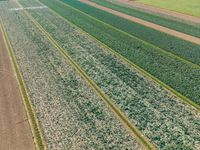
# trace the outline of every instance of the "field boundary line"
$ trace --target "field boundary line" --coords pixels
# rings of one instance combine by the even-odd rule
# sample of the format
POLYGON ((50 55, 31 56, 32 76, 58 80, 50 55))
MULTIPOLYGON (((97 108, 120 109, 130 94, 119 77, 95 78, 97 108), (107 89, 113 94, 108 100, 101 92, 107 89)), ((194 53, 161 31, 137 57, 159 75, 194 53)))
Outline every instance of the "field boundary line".
MULTIPOLYGON (((144 76, 165 88, 166 90, 172 93, 177 97, 181 99, 182 101, 188 105, 193 107, 199 111, 200 111, 200 106, 191 100, 169 86, 160 80, 149 73, 139 66, 129 60, 117 52, 115 51, 111 48, 97 39, 93 36, 79 27, 62 16, 50 8, 48 7, 49 10, 56 15, 66 22, 68 23, 75 28, 76 28, 76 30, 85 34, 90 38, 97 42, 98 43, 102 46, 106 48, 105 51, 108 51, 112 53, 113 55, 122 60, 126 63, 133 67, 133 68, 137 70, 144 75, 144 76)), ((41 1, 40 3, 42 3, 41 1)))
POLYGON ((131 133, 141 145, 141 146, 145 148, 145 149, 154 150, 156 149, 154 145, 151 143, 150 143, 148 138, 142 134, 140 130, 138 130, 136 126, 132 124, 129 120, 122 112, 112 101, 96 84, 81 68, 65 51, 50 35, 49 33, 45 31, 41 25, 25 10, 24 11, 27 16, 35 25, 46 37, 49 41, 61 54, 65 59, 65 60, 69 62, 78 73, 85 79, 96 94, 100 96, 102 100, 106 103, 116 116, 129 132, 131 132, 131 133))
MULTIPOLYGON (((192 66, 192 67, 200 69, 200 65, 194 63, 177 55, 164 49, 159 47, 136 36, 130 34, 118 28, 113 26, 98 19, 78 9, 74 7, 69 5, 70 4, 67 4, 61 0, 57 1, 57 0, 56 1, 66 6, 67 7, 69 7, 87 16, 92 19, 105 25, 118 31, 119 32, 124 34, 127 35, 127 36, 139 41, 149 46, 156 48, 156 50, 161 52, 162 53, 166 54, 171 57, 179 60, 180 61, 181 61, 192 66)), ((177 38, 176 36, 175 38, 177 38)), ((185 41, 184 39, 183 41, 185 41)))
POLYGON ((39 150, 46 150, 46 144, 43 137, 39 124, 39 121, 38 121, 33 107, 31 101, 26 87, 25 82, 23 79, 23 77, 18 65, 17 62, 14 52, 7 34, 5 29, 3 23, 1 16, 0 17, 0 28, 2 31, 4 36, 3 36, 9 55, 14 72, 17 79, 22 99, 23 99, 23 103, 26 113, 31 130, 35 145, 35 148, 39 150))

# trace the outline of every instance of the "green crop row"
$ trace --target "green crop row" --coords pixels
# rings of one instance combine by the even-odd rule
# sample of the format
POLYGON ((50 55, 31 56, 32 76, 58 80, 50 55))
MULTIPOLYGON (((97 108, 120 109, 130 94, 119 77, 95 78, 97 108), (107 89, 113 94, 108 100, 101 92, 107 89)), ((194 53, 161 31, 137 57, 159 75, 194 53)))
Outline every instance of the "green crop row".
POLYGON ((191 35, 198 37, 200 37, 200 26, 198 25, 192 25, 185 23, 187 22, 183 22, 173 19, 167 18, 166 16, 160 15, 153 13, 147 12, 143 10, 132 7, 128 7, 125 3, 124 5, 117 2, 118 1, 114 2, 112 1, 110 2, 106 0, 90 0, 92 1, 103 6, 113 9, 135 17, 158 24, 175 30, 191 35))
POLYGON ((161 32, 133 22, 122 18, 112 14, 88 5, 75 0, 76 1, 68 1, 62 0, 66 3, 90 15, 100 20, 128 33, 152 44, 155 45, 160 48, 170 52, 181 57, 194 63, 200 65, 200 46, 183 40, 161 32))
MULTIPOLYGON (((44 36, 39 31, 27 17, 23 11, 9 11, 10 6, 0 10, 7 31, 18 63, 20 68, 32 102, 35 108, 38 119, 39 120, 45 137, 48 148, 52 150, 63 149, 129 149, 127 148, 141 150, 142 148, 124 127, 108 107, 87 83, 63 57, 56 48, 54 48, 44 36)), ((14 4, 14 1, 8 2, 14 4)))
POLYGON ((56 1, 52 1, 40 0, 45 4, 58 13, 90 34, 113 49, 114 50, 122 55, 148 72, 187 97, 188 97, 200 105, 200 82, 199 78, 200 74, 200 69, 191 66, 183 62, 169 56, 161 52, 156 48, 145 43, 137 39, 129 37, 125 34, 111 27, 97 21, 83 14, 78 11, 64 5, 56 1))
MULTIPOLYGON (((181 100, 177 98, 152 81, 149 80, 142 75, 136 70, 111 54, 108 49, 107 49, 100 44, 91 39, 68 22, 66 22, 57 15, 48 10, 40 10, 38 11, 30 10, 28 11, 41 26, 58 42, 60 46, 64 48, 66 51, 80 66, 96 83, 113 101, 116 104, 120 107, 133 123, 135 123, 140 130, 153 142, 157 145, 159 149, 168 149, 172 148, 183 149, 194 149, 199 145, 198 140, 199 129, 197 123, 200 119, 195 110, 181 102, 181 100)), ((22 4, 29 7, 28 3, 23 1, 22 4)))

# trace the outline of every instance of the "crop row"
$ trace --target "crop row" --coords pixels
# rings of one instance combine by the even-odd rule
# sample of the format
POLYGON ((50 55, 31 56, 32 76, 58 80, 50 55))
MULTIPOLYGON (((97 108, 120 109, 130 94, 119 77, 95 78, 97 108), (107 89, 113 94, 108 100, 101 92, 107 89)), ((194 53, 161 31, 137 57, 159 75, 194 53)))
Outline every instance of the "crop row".
MULTIPOLYGON (((199 113, 189 106, 182 103, 180 99, 177 98, 152 81, 149 80, 142 75, 136 70, 111 54, 107 49, 88 37, 88 36, 78 30, 68 22, 65 21, 50 11, 46 9, 37 11, 32 10, 28 11, 38 22, 66 51, 80 66, 96 83, 113 101, 114 103, 118 105, 134 124, 153 142, 157 145, 159 149, 168 149, 172 147, 179 149, 186 148, 194 149, 199 146, 198 139, 200 132, 198 128, 198 123, 200 119, 199 113)), ((21 1, 23 6, 30 6, 30 2, 21 1)))
POLYGON ((76 1, 64 1, 68 4, 100 20, 113 26, 130 34, 148 42, 161 48, 165 50, 175 54, 179 56, 196 64, 200 64, 200 59, 199 61, 200 53, 200 46, 183 40, 161 32, 144 26, 122 18, 112 14, 88 5, 75 0, 76 1))
POLYGON ((99 40, 107 45, 117 52, 119 53, 148 72, 176 90, 193 100, 195 102, 200 104, 200 82, 199 78, 200 74, 200 69, 192 66, 163 53, 156 48, 134 38, 129 37, 125 34, 118 31, 111 27, 97 21, 74 9, 56 1, 52 1, 40 0, 51 8, 67 19, 95 37, 99 40))
POLYGON ((0 12, 2 17, 17 59, 19 65, 23 75, 29 94, 36 111, 37 116, 43 130, 47 145, 49 149, 72 149, 76 150, 83 149, 125 149, 129 148, 134 150, 142 148, 139 145, 117 119, 113 113, 95 93, 74 69, 50 43, 46 39, 27 18, 22 11, 8 11, 9 8, 13 7, 17 7, 14 2, 10 1, 7 6, 2 6, 0 12))
POLYGON ((187 24, 186 22, 182 22, 174 19, 175 18, 169 18, 169 17, 153 13, 147 12, 143 10, 120 3, 116 1, 110 0, 90 0, 92 1, 103 6, 113 9, 135 17, 161 25, 184 33, 198 37, 200 37, 200 27, 199 25, 195 25, 187 24))

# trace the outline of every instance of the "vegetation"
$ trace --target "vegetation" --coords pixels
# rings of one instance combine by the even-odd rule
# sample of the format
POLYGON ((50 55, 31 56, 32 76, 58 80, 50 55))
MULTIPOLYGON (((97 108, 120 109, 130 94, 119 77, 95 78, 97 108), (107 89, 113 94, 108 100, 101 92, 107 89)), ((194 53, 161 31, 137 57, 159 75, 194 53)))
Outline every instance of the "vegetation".
MULTIPOLYGON (((183 40, 161 32, 141 25, 128 20, 122 18, 104 11, 98 9, 93 7, 86 4, 81 3, 78 1, 67 1, 65 2, 76 8, 94 17, 119 29, 139 38, 152 44, 160 48, 170 52, 181 57, 194 63, 200 65, 200 46, 183 40), (187 50, 189 49, 190 51, 187 50)), ((197 31, 200 33, 200 30, 197 31)))
MULTIPOLYGON (((143 30, 150 33, 158 39, 163 37, 162 33, 146 28, 142 26, 125 20, 100 10, 91 7, 74 0, 61 2, 57 0, 20 0, 18 1, 10 1, 4 2, 4 5, 0 5, 0 15, 5 26, 5 30, 10 46, 12 57, 15 61, 15 66, 18 70, 17 75, 20 79, 20 84, 24 86, 22 91, 26 97, 25 98, 28 108, 34 110, 30 114, 31 118, 37 117, 44 137, 47 148, 51 150, 64 149, 76 150, 89 149, 123 149, 140 150, 145 149, 145 144, 139 137, 146 139, 159 150, 179 149, 196 150, 200 147, 200 106, 200 68, 198 64, 192 64, 140 39, 146 34, 141 31, 133 31, 136 30, 143 30), (187 103, 185 103, 181 96, 177 96, 177 91, 194 101, 196 108, 187 103), (167 85, 171 86, 175 91, 173 93, 164 87, 167 85), (50 8, 42 7, 42 9, 32 9, 30 8, 41 6, 44 4, 50 8), (15 10, 9 8, 16 8, 18 7, 25 7, 29 9, 15 10), (138 132, 134 132, 129 125, 137 129, 138 132), (136 34, 141 34, 139 39, 136 34), (131 28, 132 24, 135 29, 131 28)), ((176 44, 183 43, 180 48, 187 46, 192 49, 190 51, 183 49, 178 50, 179 45, 172 45, 175 47, 173 51, 167 50, 177 55, 188 58, 198 63, 199 49, 192 45, 187 45, 187 41, 180 41, 175 38, 176 42, 170 44, 176 44)), ((35 121, 33 124, 41 149, 45 149, 42 138, 39 139, 40 135, 39 124, 35 121)), ((171 39, 166 34, 164 45, 167 47, 171 39)), ((149 147, 146 149, 153 149, 149 147)))
MULTIPOLYGON (((132 122, 136 124, 138 128, 157 145, 159 149, 168 149, 172 147, 179 149, 195 149, 198 145, 198 135, 199 131, 197 123, 200 119, 195 110, 181 102, 181 100, 172 95, 155 83, 142 75, 136 70, 131 67, 118 58, 114 57, 109 51, 80 31, 70 23, 65 21, 50 11, 46 10, 32 11, 30 10, 29 12, 42 26, 66 51, 80 66, 98 85, 113 101, 116 104, 124 111, 132 122), (190 122, 190 120, 194 120, 194 122, 190 122), (188 133, 184 133, 187 129, 188 133), (192 127, 191 129, 187 127, 192 127)), ((23 1, 22 5, 28 6, 29 3, 23 1)))
POLYGON ((109 26, 97 21, 78 11, 61 3, 55 1, 51 1, 41 0, 43 2, 51 8, 67 19, 81 28, 96 38, 110 47, 114 50, 153 75, 165 83, 192 100, 200 105, 200 89, 199 87, 200 85, 198 77, 200 76, 200 71, 199 67, 196 68, 184 62, 178 60, 162 52, 157 48, 132 37, 128 37, 125 33, 119 31, 109 26))
POLYGON ((30 96, 31 102, 32 102, 39 120, 47 143, 48 149, 103 149, 126 149, 128 148, 136 150, 142 149, 142 148, 123 126, 108 107, 104 103, 86 82, 60 54, 37 29, 26 16, 23 11, 7 11, 11 6, 2 10, 1 13, 10 40, 18 63, 30 96))

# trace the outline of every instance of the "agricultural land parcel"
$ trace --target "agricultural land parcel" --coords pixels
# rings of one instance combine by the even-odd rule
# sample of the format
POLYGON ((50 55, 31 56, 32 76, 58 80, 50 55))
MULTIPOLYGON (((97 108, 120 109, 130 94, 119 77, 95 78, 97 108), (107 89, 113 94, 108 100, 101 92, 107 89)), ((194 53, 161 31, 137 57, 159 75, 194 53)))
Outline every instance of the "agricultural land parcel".
MULTIPOLYGON (((147 10, 141 8, 135 7, 135 3, 128 1, 127 3, 123 1, 111 0, 91 0, 91 1, 101 5, 126 14, 154 23, 165 27, 179 31, 184 33, 198 37, 200 37, 200 24, 194 23, 187 21, 186 21, 172 17, 168 16, 170 15, 165 15, 147 10)), ((145 7, 144 5, 143 7, 145 7)), ((200 18, 199 19, 200 21, 200 18)))
MULTIPOLYGON (((7 31, 17 59, 24 77, 31 99, 35 108, 49 149, 113 149, 142 149, 139 143, 131 135, 108 107, 71 65, 47 39, 45 35, 40 32, 23 11, 16 12, 7 10, 14 7, 20 7, 14 2, 5 2, 0 13, 7 31)), ((129 64, 122 58, 116 57, 110 49, 92 38, 78 27, 79 26, 84 30, 91 26, 91 21, 81 13, 56 1, 40 0, 60 14, 53 13, 49 8, 34 10, 26 10, 33 18, 64 50, 64 53, 70 56, 82 69, 120 109, 139 130, 155 144, 158 149, 168 149, 172 148, 181 149, 197 149, 200 145, 199 141, 200 133, 199 129, 200 117, 199 111, 185 103, 179 98, 152 80, 148 78, 135 68, 129 64), (69 20, 65 20, 61 16, 62 16, 69 20), (77 24, 79 19, 81 24, 77 24)), ((42 6, 43 4, 36 0, 29 1, 19 0, 20 4, 24 7, 42 6)), ((167 61, 176 61, 181 65, 185 64, 179 60, 173 59, 169 56, 167 57, 160 54, 164 59, 170 59, 167 61)), ((137 40, 134 41, 139 43, 138 47, 144 44, 147 48, 157 49, 137 40)), ((188 64, 187 68, 195 69, 188 64)), ((105 31, 101 36, 106 37, 105 31)), ((98 27, 97 23, 92 28, 98 27)), ((110 32, 114 29, 107 28, 110 32)), ((95 35, 91 31, 90 34, 95 35)), ((142 56, 142 53, 137 56, 142 56)), ((101 33, 96 30, 98 34, 101 33)))
MULTIPOLYGON (((52 1, 40 0, 51 8, 67 19, 75 24, 108 46, 128 59, 153 75, 165 83, 181 93, 191 99, 195 102, 199 104, 200 93, 199 82, 200 70, 198 66, 194 66, 176 58, 172 57, 154 46, 144 42, 134 37, 127 36, 127 34, 116 29, 108 25, 86 15, 75 9, 70 6, 64 5, 57 1, 52 1)), ((69 4, 75 7, 86 10, 85 8, 92 10, 96 8, 94 8, 76 1, 65 1, 65 3, 69 4)), ((89 12, 94 14, 94 12, 89 12)), ((198 56, 199 51, 197 51, 198 56)), ((109 19, 112 20, 112 18, 109 19)))
POLYGON ((18 62, 22 72, 27 88, 45 137, 47 145, 49 149, 72 149, 76 150, 81 149, 99 149, 103 147, 107 149, 110 148, 124 149, 128 147, 132 149, 141 149, 141 147, 116 118, 113 113, 94 92, 76 71, 72 67, 47 40, 32 24, 22 11, 15 12, 13 11, 9 11, 9 8, 18 7, 15 3, 10 1, 3 4, 1 4, 1 15, 15 53, 18 62))
MULTIPOLYGON (((156 144, 159 148, 165 148, 175 144, 173 140, 174 131, 171 123, 167 125, 168 133, 170 132, 171 136, 167 137, 170 139, 161 140, 155 138, 161 136, 165 134, 156 135, 155 128, 150 128, 151 124, 155 123, 156 112, 160 111, 160 116, 158 117, 156 122, 164 123, 167 118, 173 114, 178 114, 169 112, 166 119, 164 114, 168 112, 167 110, 173 110, 173 108, 166 108, 166 106, 170 107, 177 105, 176 108, 180 107, 181 101, 179 100, 175 102, 174 100, 177 99, 173 96, 171 97, 169 93, 165 93, 166 91, 152 81, 150 81, 128 65, 122 61, 112 55, 107 48, 103 47, 98 43, 92 40, 83 33, 77 29, 70 23, 65 21, 55 14, 50 11, 45 9, 36 11, 32 10, 27 10, 36 20, 66 51, 80 66, 97 84, 113 101, 116 104, 127 114, 131 121, 136 124, 139 129, 156 144), (147 90, 145 95, 144 89, 152 89, 152 91, 147 90), (174 101, 170 104, 168 103, 170 100, 174 101), (155 101, 152 101, 152 96, 154 97, 155 101), (160 99, 164 99, 161 103, 160 99), (166 109, 163 114, 163 109, 166 109), (159 93, 161 89, 162 93, 159 93), (167 100, 164 100, 166 96, 167 100), (147 103, 148 99, 150 101, 147 103), (137 88, 134 87, 137 85, 137 88), (159 110, 158 108, 162 108, 159 110), (162 103, 167 102, 164 104, 162 103)), ((32 1, 33 2, 20 1, 23 6, 26 7, 35 5, 39 5, 39 3, 32 1)), ((166 132, 162 128, 159 133, 166 132)), ((176 116, 177 120, 181 117, 176 116)), ((186 115, 186 112, 182 113, 186 115)), ((175 119, 175 116, 171 117, 175 119)), ((179 113, 182 108, 178 111, 179 113)), ((164 137, 160 138, 164 139, 164 137)))

